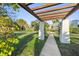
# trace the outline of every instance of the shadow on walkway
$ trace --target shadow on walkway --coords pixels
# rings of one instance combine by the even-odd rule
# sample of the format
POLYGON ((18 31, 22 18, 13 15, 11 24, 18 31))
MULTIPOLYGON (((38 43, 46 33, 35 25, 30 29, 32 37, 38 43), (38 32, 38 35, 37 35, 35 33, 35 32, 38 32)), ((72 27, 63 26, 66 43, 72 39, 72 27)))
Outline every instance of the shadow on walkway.
POLYGON ((46 41, 48 37, 48 33, 46 36, 45 34, 45 39, 43 40, 38 39, 38 37, 35 41, 34 48, 34 56, 39 56, 43 48, 46 41))
POLYGON ((32 40, 34 33, 33 33, 31 34, 30 34, 26 36, 25 35, 22 39, 21 37, 19 44, 17 45, 16 46, 17 49, 14 51, 12 55, 15 56, 18 54, 19 54, 23 51, 26 44, 32 40))

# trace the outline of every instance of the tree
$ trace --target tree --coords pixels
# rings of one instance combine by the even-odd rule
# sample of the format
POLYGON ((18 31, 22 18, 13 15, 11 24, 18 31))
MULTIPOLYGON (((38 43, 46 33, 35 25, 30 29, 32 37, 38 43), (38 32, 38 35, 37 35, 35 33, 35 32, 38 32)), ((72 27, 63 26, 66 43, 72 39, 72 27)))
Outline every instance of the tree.
POLYGON ((27 22, 23 19, 19 19, 17 20, 16 21, 16 22, 20 27, 22 30, 30 27, 28 26, 27 22))
POLYGON ((11 55, 14 50, 15 50, 15 45, 19 43, 19 40, 15 37, 17 36, 14 36, 15 27, 14 23, 10 17, 8 16, 7 12, 4 8, 4 6, 8 5, 6 6, 12 6, 13 10, 15 7, 16 9, 15 4, 10 5, 12 4, 4 4, 3 7, 1 3, 0 6, 2 6, 0 9, 0 56, 6 56, 11 55), (14 5, 14 6, 13 7, 13 5, 14 5))
POLYGON ((78 34, 79 33, 79 29, 78 24, 79 24, 79 20, 72 20, 70 24, 70 32, 73 33, 78 34))
POLYGON ((32 29, 33 27, 35 31, 39 30, 39 21, 35 20, 36 21, 32 21, 31 23, 32 29))
POLYGON ((53 24, 53 30, 56 31, 57 30, 59 34, 61 27, 60 28, 61 24, 61 23, 58 19, 54 19, 52 20, 53 24))
POLYGON ((15 28, 14 24, 11 19, 7 16, 0 16, 0 56, 4 56, 11 55, 14 50, 15 50, 15 46, 13 46, 19 43, 19 40, 15 37, 17 36, 13 36, 15 35, 13 34, 15 30, 15 28))
POLYGON ((59 23, 59 20, 57 19, 53 19, 52 22, 55 23, 59 23))
POLYGON ((48 30, 49 24, 47 23, 45 23, 45 30, 48 30))
POLYGON ((5 8, 3 7, 7 6, 11 7, 16 11, 21 7, 17 4, 19 3, 0 3, 1 8, 5 8))
MULTIPOLYGON (((34 27, 34 30, 39 30, 39 24, 40 22, 36 20, 37 21, 32 21, 31 25, 33 29, 34 27)), ((45 22, 44 26, 45 28, 45 30, 47 30, 49 26, 49 24, 45 22)))
MULTIPOLYGON (((17 3, 0 3, 0 17, 1 15, 4 16, 6 15, 11 18, 11 19, 14 18, 15 16, 12 16, 17 14, 15 13, 16 10, 18 12, 20 7, 17 3), (8 9, 11 9, 11 11, 9 10, 8 9), (6 7, 8 7, 6 8, 6 7), (7 9, 7 8, 9 8, 7 9), (9 12, 10 11, 10 12, 9 12)), ((15 19, 13 19, 14 21, 15 19)))

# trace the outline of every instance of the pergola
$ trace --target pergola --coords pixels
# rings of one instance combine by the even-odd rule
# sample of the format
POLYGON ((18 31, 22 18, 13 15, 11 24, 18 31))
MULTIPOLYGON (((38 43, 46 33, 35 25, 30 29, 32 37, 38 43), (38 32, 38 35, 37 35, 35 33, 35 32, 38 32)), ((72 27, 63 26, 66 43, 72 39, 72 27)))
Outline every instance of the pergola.
POLYGON ((63 43, 70 43, 69 30, 69 20, 67 19, 66 18, 70 16, 72 14, 79 9, 79 4, 77 3, 70 3, 66 5, 59 7, 55 7, 56 6, 63 4, 66 4, 64 3, 47 3, 40 6, 34 7, 35 8, 31 8, 28 6, 36 3, 19 3, 19 5, 31 14, 35 17, 40 21, 39 30, 39 39, 45 40, 44 39, 44 21, 52 20, 56 19, 60 19, 58 20, 62 19, 62 26, 61 24, 62 28, 62 29, 60 33, 60 41, 63 43), (49 8, 47 7, 53 7, 55 8, 52 8, 50 9, 37 12, 34 11, 40 10, 45 8, 49 8))

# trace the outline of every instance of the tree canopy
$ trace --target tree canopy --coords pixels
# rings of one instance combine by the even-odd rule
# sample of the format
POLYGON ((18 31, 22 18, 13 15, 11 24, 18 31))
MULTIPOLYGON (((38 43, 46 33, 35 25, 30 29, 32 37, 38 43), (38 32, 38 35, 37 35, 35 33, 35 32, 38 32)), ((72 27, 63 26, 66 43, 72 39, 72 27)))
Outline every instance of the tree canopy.
MULTIPOLYGON (((8 6, 12 6, 12 7, 15 11, 14 7, 15 9, 15 4, 4 4, 4 6, 1 2, 0 7, 0 56, 7 56, 11 55, 14 50, 15 50, 15 46, 13 46, 19 43, 19 41, 16 37, 15 35, 14 37, 14 32, 17 28, 18 30, 18 26, 14 24, 13 20, 9 17, 5 8, 3 8, 7 5, 8 6), (14 6, 13 7, 13 5, 14 5, 14 6)), ((17 7, 16 6, 16 8, 17 8, 17 7)))
MULTIPOLYGON (((32 21, 31 25, 34 29, 35 30, 39 30, 39 26, 40 22, 36 20, 37 21, 32 21)), ((44 26, 45 28, 45 30, 47 30, 49 26, 49 24, 45 22, 44 26)))
POLYGON ((17 21, 16 19, 16 23, 22 28, 22 27, 26 28, 24 29, 29 28, 29 26, 27 22, 23 19, 18 19, 17 21))

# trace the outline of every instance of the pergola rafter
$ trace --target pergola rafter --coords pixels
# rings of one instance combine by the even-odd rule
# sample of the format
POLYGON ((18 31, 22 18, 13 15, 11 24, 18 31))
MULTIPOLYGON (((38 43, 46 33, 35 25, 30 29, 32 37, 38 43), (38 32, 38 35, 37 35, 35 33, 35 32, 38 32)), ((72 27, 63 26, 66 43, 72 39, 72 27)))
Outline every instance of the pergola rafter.
POLYGON ((38 6, 34 8, 31 8, 32 12, 33 11, 45 8, 57 5, 62 4, 60 3, 50 3, 46 4, 41 5, 43 6, 38 6))
POLYGON ((52 15, 60 14, 70 12, 72 9, 73 8, 65 10, 60 10, 56 12, 50 12, 42 14, 36 14, 41 17, 41 16, 52 15))
POLYGON ((28 6, 32 4, 35 4, 33 3, 26 3, 26 6, 28 6))
POLYGON ((46 8, 53 6, 59 5, 63 3, 50 3, 44 4, 41 6, 36 7, 32 8, 27 7, 32 4, 34 3, 26 3, 28 4, 23 3, 19 3, 20 6, 22 7, 35 17, 39 20, 41 21, 45 21, 46 20, 44 19, 49 20, 52 18, 52 19, 57 18, 58 19, 59 18, 64 19, 71 15, 71 14, 77 10, 78 10, 78 8, 79 4, 77 3, 68 4, 64 6, 52 8, 52 9, 42 11, 38 12, 34 12, 34 11, 46 8))
POLYGON ((31 9, 27 6, 26 5, 25 3, 20 3, 18 4, 31 14, 39 20, 42 21, 31 9))
POLYGON ((79 9, 79 4, 77 3, 70 4, 72 3, 65 5, 61 5, 61 7, 55 7, 54 6, 62 4, 60 3, 54 3, 50 4, 52 3, 41 5, 43 6, 39 6, 34 8, 27 7, 32 4, 19 3, 20 6, 22 7, 31 14, 39 20, 40 20, 39 27, 39 39, 44 40, 44 35, 45 37, 44 33, 45 35, 44 30, 44 25, 45 23, 41 21, 45 21, 57 19, 61 19, 64 20, 60 22, 62 22, 61 27, 60 40, 61 43, 70 43, 70 39, 69 28, 69 20, 67 19, 66 18, 70 16, 72 14, 79 9), (38 12, 34 12, 37 10, 38 10, 46 8, 51 7, 51 6, 55 8, 53 8, 51 9, 38 12), (70 8, 71 8, 71 9, 70 10, 70 8))
POLYGON ((39 17, 43 20, 46 20, 44 19, 49 20, 56 18, 54 19, 58 18, 56 19, 61 18, 62 19, 63 18, 67 15, 65 14, 62 14, 58 15, 54 15, 42 17, 39 17))
POLYGON ((72 14, 79 9, 79 2, 70 12, 62 19, 65 19, 70 15, 72 14))
POLYGON ((64 13, 62 14, 52 15, 42 16, 39 18, 47 18, 51 17, 60 16, 67 15, 69 13, 64 13))
POLYGON ((52 17, 46 18, 42 18, 42 20, 48 21, 49 20, 60 19, 64 18, 66 16, 62 15, 64 16, 56 17, 52 17))
POLYGON ((54 17, 54 18, 42 19, 45 21, 57 19, 62 19, 64 17, 54 17))
POLYGON ((71 8, 77 5, 78 4, 68 4, 68 5, 60 7, 49 9, 51 10, 45 10, 40 12, 36 12, 36 14, 40 14, 44 13, 51 12, 64 9, 71 8))

